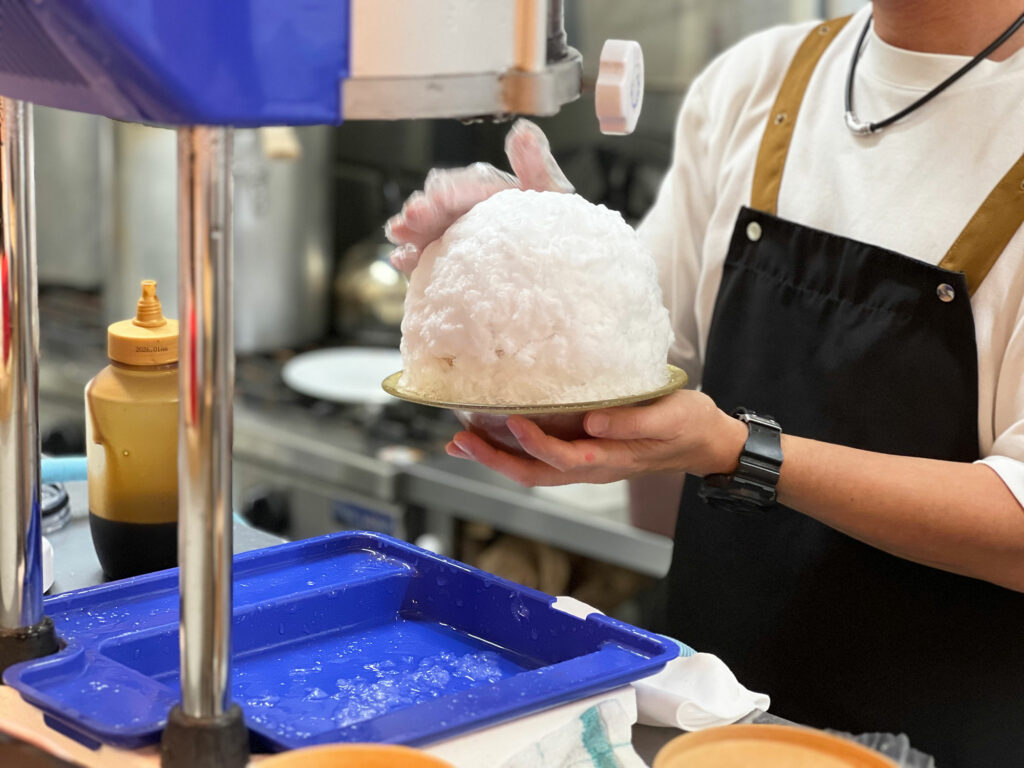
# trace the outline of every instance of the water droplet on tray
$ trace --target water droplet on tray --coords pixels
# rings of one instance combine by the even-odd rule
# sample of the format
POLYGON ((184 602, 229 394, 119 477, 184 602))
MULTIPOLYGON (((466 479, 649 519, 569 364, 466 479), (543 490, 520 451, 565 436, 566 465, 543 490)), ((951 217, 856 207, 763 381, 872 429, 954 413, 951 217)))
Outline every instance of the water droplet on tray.
POLYGON ((513 604, 513 615, 519 620, 523 620, 529 617, 529 610, 521 598, 517 598, 513 604))

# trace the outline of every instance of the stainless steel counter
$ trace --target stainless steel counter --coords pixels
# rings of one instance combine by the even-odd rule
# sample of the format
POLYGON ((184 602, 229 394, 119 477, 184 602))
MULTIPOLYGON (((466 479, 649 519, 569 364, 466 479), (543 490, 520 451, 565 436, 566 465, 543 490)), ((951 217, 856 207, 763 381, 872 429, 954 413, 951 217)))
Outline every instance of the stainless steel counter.
MULTIPOLYGON (((71 506, 71 516, 64 528, 46 535, 54 549, 54 583, 48 594, 54 594, 99 584, 105 580, 94 549, 89 528, 87 487, 84 482, 66 484, 71 506)), ((234 527, 234 553, 239 553, 282 543, 282 539, 237 522, 234 527)))
POLYGON ((238 402, 235 417, 235 454, 237 460, 255 462, 306 477, 321 484, 336 484, 383 501, 416 506, 468 521, 487 523, 498 530, 538 540, 575 553, 659 577, 667 571, 673 549, 670 539, 630 526, 625 503, 600 505, 590 502, 581 494, 579 501, 569 493, 555 497, 540 490, 523 488, 480 465, 446 456, 440 444, 419 444, 422 459, 407 461, 387 460, 389 443, 370 437, 350 424, 319 418, 297 409, 263 411, 238 402))
POLYGON ((571 552, 625 567, 650 576, 661 577, 667 572, 672 554, 672 542, 668 538, 636 528, 628 522, 628 509, 624 506, 587 505, 586 499, 552 498, 516 485, 480 465, 443 456, 430 456, 424 461, 407 467, 402 478, 404 492, 407 498, 416 499, 423 505, 444 507, 462 519, 485 522, 503 531, 542 541, 571 552))

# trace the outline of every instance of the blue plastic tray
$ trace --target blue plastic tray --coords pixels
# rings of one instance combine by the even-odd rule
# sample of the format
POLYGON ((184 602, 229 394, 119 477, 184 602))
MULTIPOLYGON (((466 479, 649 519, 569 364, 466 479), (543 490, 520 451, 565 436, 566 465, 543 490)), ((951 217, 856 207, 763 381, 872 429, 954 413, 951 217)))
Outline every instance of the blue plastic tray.
MULTIPOLYGON (((654 673, 678 654, 677 646, 663 638, 597 614, 582 620, 552 607, 554 598, 382 535, 361 532, 336 534, 238 555, 234 560, 234 614, 231 696, 242 707, 256 749, 275 751, 323 743, 358 741, 422 744, 590 695, 654 673)), ((3 679, 43 711, 50 725, 86 743, 99 742, 132 748, 158 741, 170 708, 180 700, 178 636, 178 573, 174 569, 52 597, 44 604, 67 646, 56 655, 10 667, 3 679)))

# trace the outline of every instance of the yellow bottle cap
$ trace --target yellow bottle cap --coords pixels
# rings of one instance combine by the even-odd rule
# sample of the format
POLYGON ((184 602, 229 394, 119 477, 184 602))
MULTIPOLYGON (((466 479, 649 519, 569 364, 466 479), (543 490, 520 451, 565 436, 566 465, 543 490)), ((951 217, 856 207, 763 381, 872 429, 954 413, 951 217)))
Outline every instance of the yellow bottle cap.
POLYGON ((108 328, 108 356, 111 360, 129 365, 152 366, 171 364, 178 361, 178 321, 163 317, 161 304, 156 294, 156 280, 145 280, 141 283, 142 295, 137 305, 136 317, 111 324, 108 328))

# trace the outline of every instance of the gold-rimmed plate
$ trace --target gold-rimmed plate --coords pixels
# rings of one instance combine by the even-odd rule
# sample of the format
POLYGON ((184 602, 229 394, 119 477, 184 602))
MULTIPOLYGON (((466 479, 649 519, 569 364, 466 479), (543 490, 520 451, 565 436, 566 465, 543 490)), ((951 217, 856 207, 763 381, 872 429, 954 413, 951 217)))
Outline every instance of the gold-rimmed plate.
POLYGON ((399 385, 402 371, 390 375, 381 383, 384 391, 397 398, 421 405, 452 410, 462 425, 496 447, 520 455, 525 453, 505 424, 509 415, 520 415, 536 423, 545 433, 564 440, 573 440, 587 437, 583 424, 584 415, 589 411, 650 403, 684 387, 688 379, 686 373, 675 366, 666 365, 666 382, 659 388, 642 393, 616 398, 583 402, 548 404, 495 404, 459 403, 430 399, 399 385))
POLYGON ((428 406, 453 410, 501 415, 536 415, 541 414, 582 412, 631 405, 656 400, 686 385, 688 378, 684 371, 672 365, 666 365, 667 377, 666 383, 657 389, 642 393, 618 398, 584 402, 549 404, 497 404, 459 403, 430 399, 399 385, 403 370, 390 375, 381 383, 384 391, 393 396, 411 402, 428 406))

